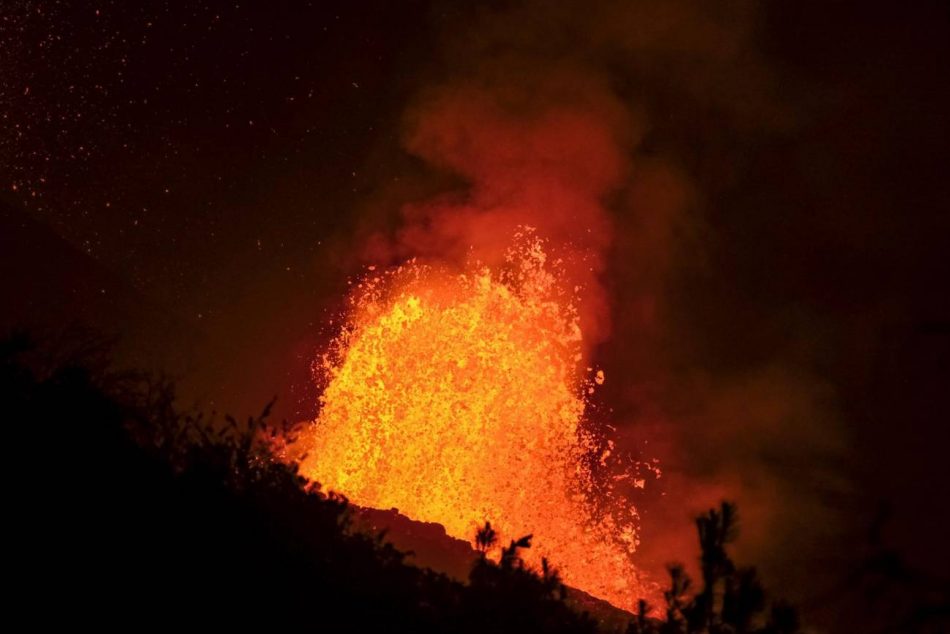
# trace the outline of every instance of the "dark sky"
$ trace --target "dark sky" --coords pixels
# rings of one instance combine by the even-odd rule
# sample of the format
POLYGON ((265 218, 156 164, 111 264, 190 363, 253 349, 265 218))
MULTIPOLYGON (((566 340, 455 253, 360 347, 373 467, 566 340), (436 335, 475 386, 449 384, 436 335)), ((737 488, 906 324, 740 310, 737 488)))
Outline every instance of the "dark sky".
MULTIPOLYGON (((487 92, 564 67, 601 78, 610 95, 642 124, 639 139, 626 145, 634 174, 606 203, 614 229, 603 275, 614 328, 594 356, 610 378, 603 396, 632 449, 652 440, 671 471, 668 499, 701 506, 721 491, 749 509, 748 553, 799 598, 820 565, 842 570, 882 501, 894 509, 887 536, 914 565, 946 575, 950 369, 950 178, 950 81, 950 12, 942 2, 885 8, 878 3, 536 2, 250 2, 63 2, 6 0, 0 7, 0 230, 4 321, 54 329, 75 318, 120 335, 122 361, 165 368, 181 377, 184 394, 238 414, 255 410, 276 392, 286 417, 312 415, 316 400, 308 366, 334 328, 328 324, 362 263, 371 234, 391 235, 406 221, 399 207, 465 184, 405 149, 405 116, 428 88, 475 76, 487 92)), ((643 529, 660 545, 682 507, 668 502, 643 529)))

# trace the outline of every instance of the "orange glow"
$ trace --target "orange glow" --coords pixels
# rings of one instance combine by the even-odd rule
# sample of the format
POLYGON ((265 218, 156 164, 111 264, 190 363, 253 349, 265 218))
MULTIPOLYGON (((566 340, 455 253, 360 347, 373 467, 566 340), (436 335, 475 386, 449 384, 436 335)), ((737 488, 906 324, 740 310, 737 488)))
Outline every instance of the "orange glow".
POLYGON ((623 607, 630 607, 643 590, 630 557, 638 544, 633 508, 609 512, 622 504, 599 488, 595 499, 591 462, 603 463, 611 455, 583 425, 587 391, 604 382, 604 372, 581 374, 581 334, 572 294, 565 292, 540 243, 531 235, 521 236, 501 271, 474 265, 464 273, 450 274, 413 262, 363 282, 353 293, 347 326, 317 368, 325 383, 319 417, 297 440, 302 474, 362 506, 397 509, 415 520, 441 523, 450 535, 472 541, 477 526, 489 519, 505 540, 533 532, 533 546, 527 554, 528 562, 537 566, 545 555, 560 571, 566 583, 623 607))

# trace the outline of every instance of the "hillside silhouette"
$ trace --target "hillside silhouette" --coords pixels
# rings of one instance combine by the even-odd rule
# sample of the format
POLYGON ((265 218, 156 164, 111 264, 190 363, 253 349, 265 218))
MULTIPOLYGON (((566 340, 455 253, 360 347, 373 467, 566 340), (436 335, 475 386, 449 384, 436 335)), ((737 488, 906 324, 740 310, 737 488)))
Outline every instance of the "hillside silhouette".
MULTIPOLYGON (((244 420, 176 410, 173 383, 158 377, 109 370, 108 347, 92 339, 67 353, 45 354, 19 334, 0 343, 0 400, 9 441, 6 461, 7 517, 13 611, 36 627, 65 624, 104 627, 283 626, 336 631, 391 632, 595 632, 611 625, 569 606, 570 589, 561 582, 554 562, 545 561, 541 570, 529 569, 518 554, 531 545, 530 534, 503 546, 497 561, 487 556, 498 540, 489 522, 475 534, 478 551, 465 582, 407 563, 407 555, 388 542, 384 535, 354 530, 354 514, 345 499, 306 483, 293 467, 273 458, 270 440, 289 431, 268 423, 269 405, 259 416, 244 420)), ((681 566, 671 566, 665 607, 642 604, 625 629, 630 633, 723 632, 793 633, 800 628, 794 610, 781 603, 770 604, 754 569, 735 566, 726 549, 736 535, 736 509, 726 502, 696 520, 702 553, 702 581, 696 591, 681 566)))

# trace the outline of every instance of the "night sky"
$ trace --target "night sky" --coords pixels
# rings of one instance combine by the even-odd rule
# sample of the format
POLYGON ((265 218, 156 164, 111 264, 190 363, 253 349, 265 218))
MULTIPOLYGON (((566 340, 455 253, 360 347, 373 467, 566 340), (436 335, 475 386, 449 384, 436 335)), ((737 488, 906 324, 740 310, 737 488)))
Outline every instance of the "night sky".
POLYGON ((400 250, 375 248, 415 221, 405 205, 466 188, 469 176, 414 147, 407 134, 431 90, 465 84, 505 99, 501 86, 534 86, 549 76, 588 78, 635 122, 636 136, 620 143, 630 162, 629 175, 604 198, 612 229, 602 274, 612 324, 592 354, 609 379, 600 397, 625 447, 660 457, 670 476, 644 516, 645 565, 692 557, 667 551, 693 540, 688 518, 723 495, 738 499, 745 525, 740 555, 760 565, 771 584, 802 604, 833 586, 858 556, 879 508, 891 509, 884 537, 913 566, 945 577, 950 558, 947 465, 950 382, 950 120, 950 9, 940 2, 885 8, 878 3, 538 2, 69 2, 4 0, 0 8, 0 283, 4 329, 20 323, 46 334, 78 321, 118 336, 117 361, 179 376, 183 399, 244 416, 278 394, 278 415, 297 420, 314 415, 317 395, 309 367, 330 336, 349 281, 368 264, 396 264, 400 250))

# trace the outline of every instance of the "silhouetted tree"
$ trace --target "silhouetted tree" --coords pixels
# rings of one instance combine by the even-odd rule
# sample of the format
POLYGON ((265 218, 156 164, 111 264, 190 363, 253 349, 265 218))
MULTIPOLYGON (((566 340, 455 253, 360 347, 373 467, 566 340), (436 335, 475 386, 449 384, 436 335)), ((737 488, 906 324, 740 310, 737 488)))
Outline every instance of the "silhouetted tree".
POLYGON ((637 610, 633 618, 630 622, 627 629, 627 634, 648 634, 656 632, 655 622, 649 618, 649 614, 652 608, 645 599, 639 599, 637 603, 637 610))
POLYGON ((696 523, 701 551, 700 561, 703 580, 703 589, 696 597, 688 618, 691 631, 712 630, 719 625, 717 618, 719 611, 720 582, 726 577, 734 572, 734 567, 726 552, 725 546, 737 537, 737 513, 734 505, 724 501, 719 509, 712 509, 696 519, 696 523))
POLYGON ((476 549, 481 553, 483 557, 487 555, 487 552, 497 543, 497 533, 492 527, 490 521, 486 521, 485 525, 477 530, 475 539, 476 549))
POLYGON ((663 593, 667 604, 666 621, 662 630, 664 634, 674 634, 685 631, 690 605, 688 596, 692 583, 682 566, 678 564, 673 564, 668 567, 670 579, 670 587, 663 593))

